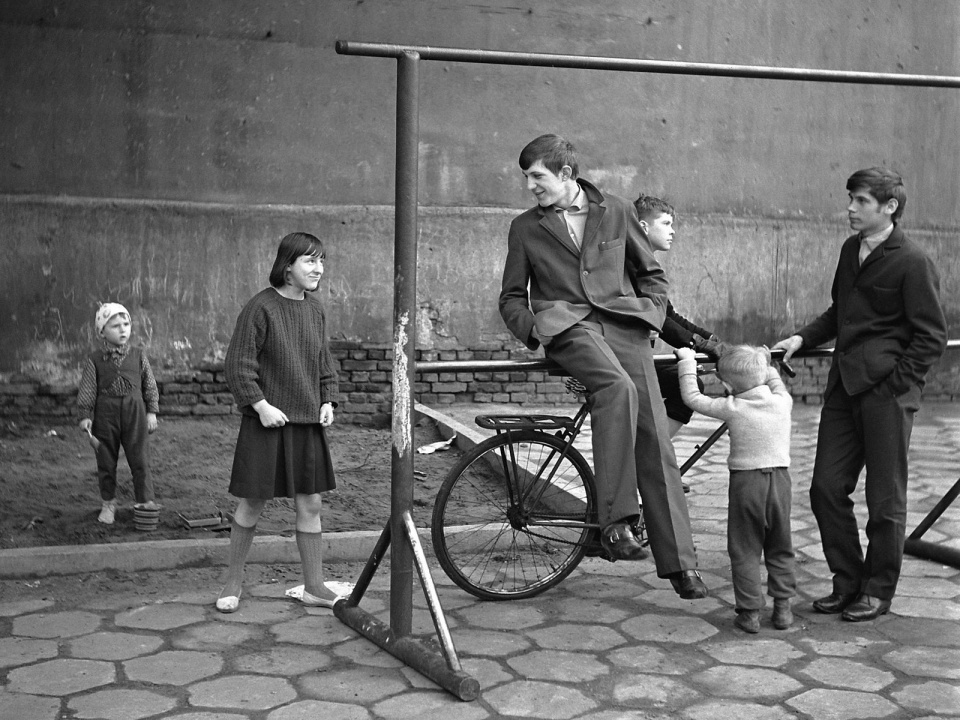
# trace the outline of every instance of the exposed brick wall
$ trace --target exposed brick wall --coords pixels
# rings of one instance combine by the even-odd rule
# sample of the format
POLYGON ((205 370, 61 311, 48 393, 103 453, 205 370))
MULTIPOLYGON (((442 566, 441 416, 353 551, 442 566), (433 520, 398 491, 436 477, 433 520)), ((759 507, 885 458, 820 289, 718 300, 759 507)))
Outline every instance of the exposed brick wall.
MULTIPOLYGON (((449 373, 441 372, 420 374, 414 386, 415 400, 427 405, 440 406, 461 403, 486 403, 532 405, 576 403, 577 399, 565 390, 563 379, 544 372, 501 372, 449 373)), ((334 341, 332 350, 340 365, 341 402, 337 412, 338 421, 366 425, 388 425, 392 408, 392 352, 386 347, 334 341)), ((188 372, 156 372, 160 393, 160 414, 166 416, 204 416, 233 414, 237 411, 225 381, 222 364, 211 364, 188 372)), ((24 376, 12 376, 0 382, 0 417, 13 419, 67 418, 76 417, 76 384, 49 385, 24 376)), ((792 363, 798 377, 785 380, 797 402, 820 404, 830 359, 795 359, 792 363)), ((515 344, 510 347, 478 350, 423 350, 417 352, 417 361, 474 360, 519 360, 538 356, 515 344)), ((924 392, 927 401, 955 399, 942 389, 934 374, 924 392)), ((722 388, 714 376, 705 376, 707 394, 722 395, 722 388)))

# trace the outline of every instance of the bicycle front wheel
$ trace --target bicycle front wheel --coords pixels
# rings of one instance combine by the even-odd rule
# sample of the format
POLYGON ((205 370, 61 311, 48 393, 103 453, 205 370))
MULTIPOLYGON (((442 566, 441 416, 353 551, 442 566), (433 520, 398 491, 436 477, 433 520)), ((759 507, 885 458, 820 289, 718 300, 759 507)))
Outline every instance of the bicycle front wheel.
POLYGON ((443 481, 434 505, 431 533, 436 556, 447 575, 461 588, 482 599, 497 600, 529 598, 557 584, 575 568, 584 555, 584 544, 596 526, 595 489, 592 469, 580 453, 555 436, 534 430, 512 431, 489 438, 464 455, 443 481))

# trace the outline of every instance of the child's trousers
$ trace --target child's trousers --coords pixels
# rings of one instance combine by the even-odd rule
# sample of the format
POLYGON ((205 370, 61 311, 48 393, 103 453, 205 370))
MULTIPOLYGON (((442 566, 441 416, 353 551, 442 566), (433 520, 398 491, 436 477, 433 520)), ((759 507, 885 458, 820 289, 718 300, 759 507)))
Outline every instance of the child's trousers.
POLYGON ((154 491, 148 464, 148 433, 145 404, 138 394, 121 397, 101 396, 97 398, 91 433, 102 443, 97 452, 98 479, 101 498, 107 502, 116 498, 116 474, 120 449, 122 446, 131 471, 136 503, 145 503, 155 499, 154 491))
POLYGON ((728 512, 728 551, 731 561, 736 610, 759 610, 763 605, 760 565, 762 554, 767 570, 767 593, 774 598, 790 598, 796 595, 795 558, 792 544, 790 519, 792 483, 787 468, 779 467, 753 470, 731 471, 730 476, 728 512))

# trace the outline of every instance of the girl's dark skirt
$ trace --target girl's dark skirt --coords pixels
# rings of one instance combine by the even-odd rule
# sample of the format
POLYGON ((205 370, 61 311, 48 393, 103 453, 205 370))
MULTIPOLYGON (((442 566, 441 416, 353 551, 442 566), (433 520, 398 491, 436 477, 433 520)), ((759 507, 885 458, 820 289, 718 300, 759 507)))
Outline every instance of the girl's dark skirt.
POLYGON ((244 499, 269 499, 279 497, 294 498, 296 494, 312 494, 333 490, 336 486, 332 462, 323 426, 316 424, 287 424, 279 428, 264 428, 258 417, 244 414, 242 418, 235 453, 229 489, 230 494, 244 499))

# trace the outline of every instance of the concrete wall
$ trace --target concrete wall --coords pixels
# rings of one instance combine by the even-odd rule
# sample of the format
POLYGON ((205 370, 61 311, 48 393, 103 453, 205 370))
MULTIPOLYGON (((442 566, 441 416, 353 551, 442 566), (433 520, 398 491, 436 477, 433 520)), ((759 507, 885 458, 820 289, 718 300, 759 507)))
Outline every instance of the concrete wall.
MULTIPOLYGON (((0 267, 0 373, 23 372, 54 380, 69 379, 91 340, 91 320, 97 300, 119 300, 129 306, 157 366, 181 369, 220 356, 240 305, 264 283, 278 238, 294 228, 314 231, 330 244, 324 296, 330 307, 335 338, 383 343, 391 337, 395 61, 335 55, 336 39, 709 62, 959 76, 960 3, 875 1, 784 3, 768 0, 585 3, 536 0, 523 5, 406 0, 390 2, 104 2, 0 1, 0 237, 6 261, 0 267)), ((942 266, 945 302, 952 322, 960 315, 955 289, 960 277, 954 239, 960 220, 960 92, 946 90, 721 79, 423 62, 421 112, 420 346, 477 348, 504 338, 495 303, 508 218, 529 204, 515 160, 524 142, 545 130, 566 134, 582 149, 584 174, 611 191, 632 197, 639 191, 664 195, 682 209, 682 232, 667 263, 678 309, 730 338, 770 341, 824 308, 843 227, 844 179, 855 168, 886 163, 906 176, 910 197, 905 226, 918 232, 942 266)))

